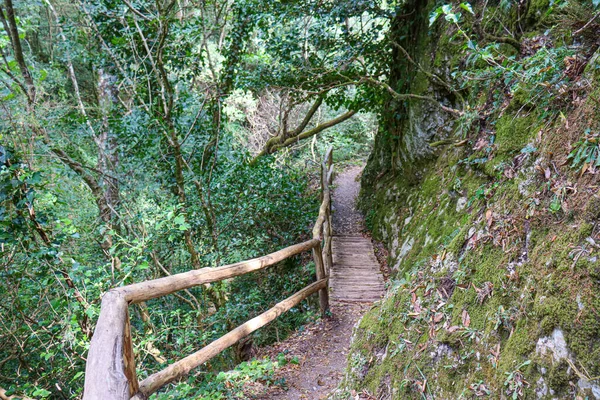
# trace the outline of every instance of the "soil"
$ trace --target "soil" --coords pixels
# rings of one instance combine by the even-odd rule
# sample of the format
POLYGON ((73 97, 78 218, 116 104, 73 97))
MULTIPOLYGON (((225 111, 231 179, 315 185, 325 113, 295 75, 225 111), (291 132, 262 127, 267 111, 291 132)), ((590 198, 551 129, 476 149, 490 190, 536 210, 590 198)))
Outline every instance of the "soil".
POLYGON ((275 360, 280 353, 284 353, 287 360, 296 359, 298 363, 289 363, 285 366, 277 370, 275 380, 285 380, 284 386, 271 386, 266 393, 258 398, 262 400, 297 400, 302 399, 311 400, 326 399, 339 383, 347 363, 347 357, 354 325, 371 306, 367 303, 336 303, 331 305, 331 316, 309 325, 299 332, 284 341, 266 348, 259 353, 258 358, 266 356, 275 360))
POLYGON ((337 175, 335 179, 332 199, 333 211, 332 215, 334 234, 340 236, 360 236, 365 229, 363 215, 357 210, 356 203, 360 188, 360 184, 359 180, 363 167, 357 166, 353 166, 343 171, 337 175))
MULTIPOLYGON (((326 399, 339 383, 347 363, 347 359, 353 328, 365 312, 371 307, 371 303, 359 303, 331 302, 331 315, 305 327, 294 335, 284 341, 260 350, 257 355, 259 359, 266 356, 276 360, 279 353, 284 353, 287 359, 297 359, 298 363, 290 363, 277 370, 275 379, 285 381, 284 386, 272 386, 258 399, 281 400, 292 400, 307 399, 311 400, 326 399)), ((345 236, 361 236, 364 229, 364 219, 356 208, 356 199, 360 188, 359 177, 363 167, 352 167, 338 174, 334 182, 333 199, 333 222, 334 234, 345 236)))

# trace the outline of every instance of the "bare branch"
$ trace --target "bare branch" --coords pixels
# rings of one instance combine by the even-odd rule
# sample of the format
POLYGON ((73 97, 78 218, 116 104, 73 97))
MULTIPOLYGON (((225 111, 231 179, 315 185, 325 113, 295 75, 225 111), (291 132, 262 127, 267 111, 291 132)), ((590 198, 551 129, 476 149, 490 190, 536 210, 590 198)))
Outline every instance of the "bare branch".
POLYGON ((252 162, 254 162, 260 157, 267 154, 271 154, 278 150, 292 145, 302 140, 313 136, 352 117, 357 111, 351 110, 333 119, 319 125, 307 131, 305 131, 295 136, 289 137, 285 140, 282 136, 277 136, 268 140, 263 149, 253 160, 252 162))
POLYGON ((459 116, 463 116, 464 112, 460 110, 445 106, 438 100, 432 97, 428 96, 421 95, 409 93, 403 94, 397 92, 388 84, 384 82, 379 81, 372 78, 363 78, 363 80, 377 86, 383 87, 385 89, 395 98, 399 100, 403 100, 414 99, 423 100, 431 102, 436 105, 443 110, 449 113, 459 116))

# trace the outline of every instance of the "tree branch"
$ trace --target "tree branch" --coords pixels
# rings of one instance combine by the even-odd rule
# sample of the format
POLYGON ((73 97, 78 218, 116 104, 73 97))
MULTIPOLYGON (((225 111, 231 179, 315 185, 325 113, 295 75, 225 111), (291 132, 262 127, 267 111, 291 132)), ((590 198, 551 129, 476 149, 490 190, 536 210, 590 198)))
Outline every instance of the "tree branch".
POLYGON ((454 115, 463 116, 464 112, 460 110, 445 106, 438 100, 432 97, 428 96, 421 95, 409 93, 403 94, 396 92, 391 86, 384 82, 379 81, 372 78, 363 78, 363 80, 377 86, 383 87, 385 89, 395 98, 399 100, 403 100, 414 99, 423 100, 431 102, 436 105, 443 110, 454 115))
POLYGON ((0 6, 0 18, 5 29, 10 38, 14 53, 15 58, 25 81, 27 88, 26 94, 28 99, 29 106, 34 105, 36 98, 36 91, 32 76, 28 68, 24 58, 13 7, 12 0, 5 0, 6 14, 5 17, 4 12, 0 6))
POLYGON ((437 75, 430 72, 426 70, 417 62, 413 59, 405 48, 401 45, 395 41, 391 41, 392 45, 402 52, 408 61, 414 65, 425 75, 432 81, 434 81, 440 84, 444 87, 450 92, 455 94, 462 99, 462 96, 447 82, 441 78, 437 75))
POLYGON ((297 135, 285 139, 279 135, 268 140, 263 149, 252 161, 253 164, 259 157, 267 154, 271 154, 281 149, 292 145, 302 140, 313 136, 352 117, 357 111, 351 110, 333 119, 319 125, 307 131, 305 131, 297 135))
MULTIPOLYGON (((317 99, 313 104, 298 127, 288 134, 292 135, 290 136, 296 136, 300 134, 306 127, 310 122, 310 121, 322 103, 324 99, 324 95, 320 95, 317 99)), ((287 135, 288 133, 284 131, 284 135, 287 135)))

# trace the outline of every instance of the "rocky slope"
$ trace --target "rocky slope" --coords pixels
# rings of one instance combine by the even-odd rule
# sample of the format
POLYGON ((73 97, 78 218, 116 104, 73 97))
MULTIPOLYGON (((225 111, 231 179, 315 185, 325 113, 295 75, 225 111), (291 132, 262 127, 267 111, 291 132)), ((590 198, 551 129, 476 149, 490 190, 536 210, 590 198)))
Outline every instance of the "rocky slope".
POLYGON ((373 152, 363 176, 361 199, 373 236, 387 244, 393 277, 386 299, 369 311, 357 326, 345 378, 336 398, 354 398, 359 392, 380 399, 430 398, 441 399, 474 398, 565 398, 600 399, 600 203, 597 172, 600 95, 600 19, 590 21, 596 11, 590 2, 556 3, 553 9, 548 1, 494 2, 473 2, 474 16, 457 4, 450 9, 462 12, 458 24, 444 19, 444 14, 430 28, 429 18, 436 1, 406 1, 391 30, 396 62, 391 68, 390 85, 397 92, 433 97, 436 101, 417 99, 389 101, 373 152), (464 111, 462 117, 439 106, 464 111))

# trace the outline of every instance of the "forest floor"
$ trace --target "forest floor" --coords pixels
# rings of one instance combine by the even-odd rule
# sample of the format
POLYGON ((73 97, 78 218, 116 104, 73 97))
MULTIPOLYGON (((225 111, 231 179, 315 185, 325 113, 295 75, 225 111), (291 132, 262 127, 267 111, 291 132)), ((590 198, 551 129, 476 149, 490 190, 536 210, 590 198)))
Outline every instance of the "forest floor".
MULTIPOLYGON (((273 400, 325 399, 336 388, 342 377, 346 364, 353 328, 360 318, 370 307, 372 303, 331 302, 331 316, 306 326, 300 331, 284 341, 259 350, 258 358, 269 357, 275 360, 280 353, 284 353, 287 359, 297 359, 298 363, 290 363, 277 370, 275 379, 286 381, 284 386, 273 386, 259 398, 273 400)), ((354 236, 362 236, 365 229, 363 216, 357 211, 356 200, 360 186, 359 177, 363 167, 351 167, 338 174, 334 182, 333 199, 333 226, 335 235, 354 236)))

